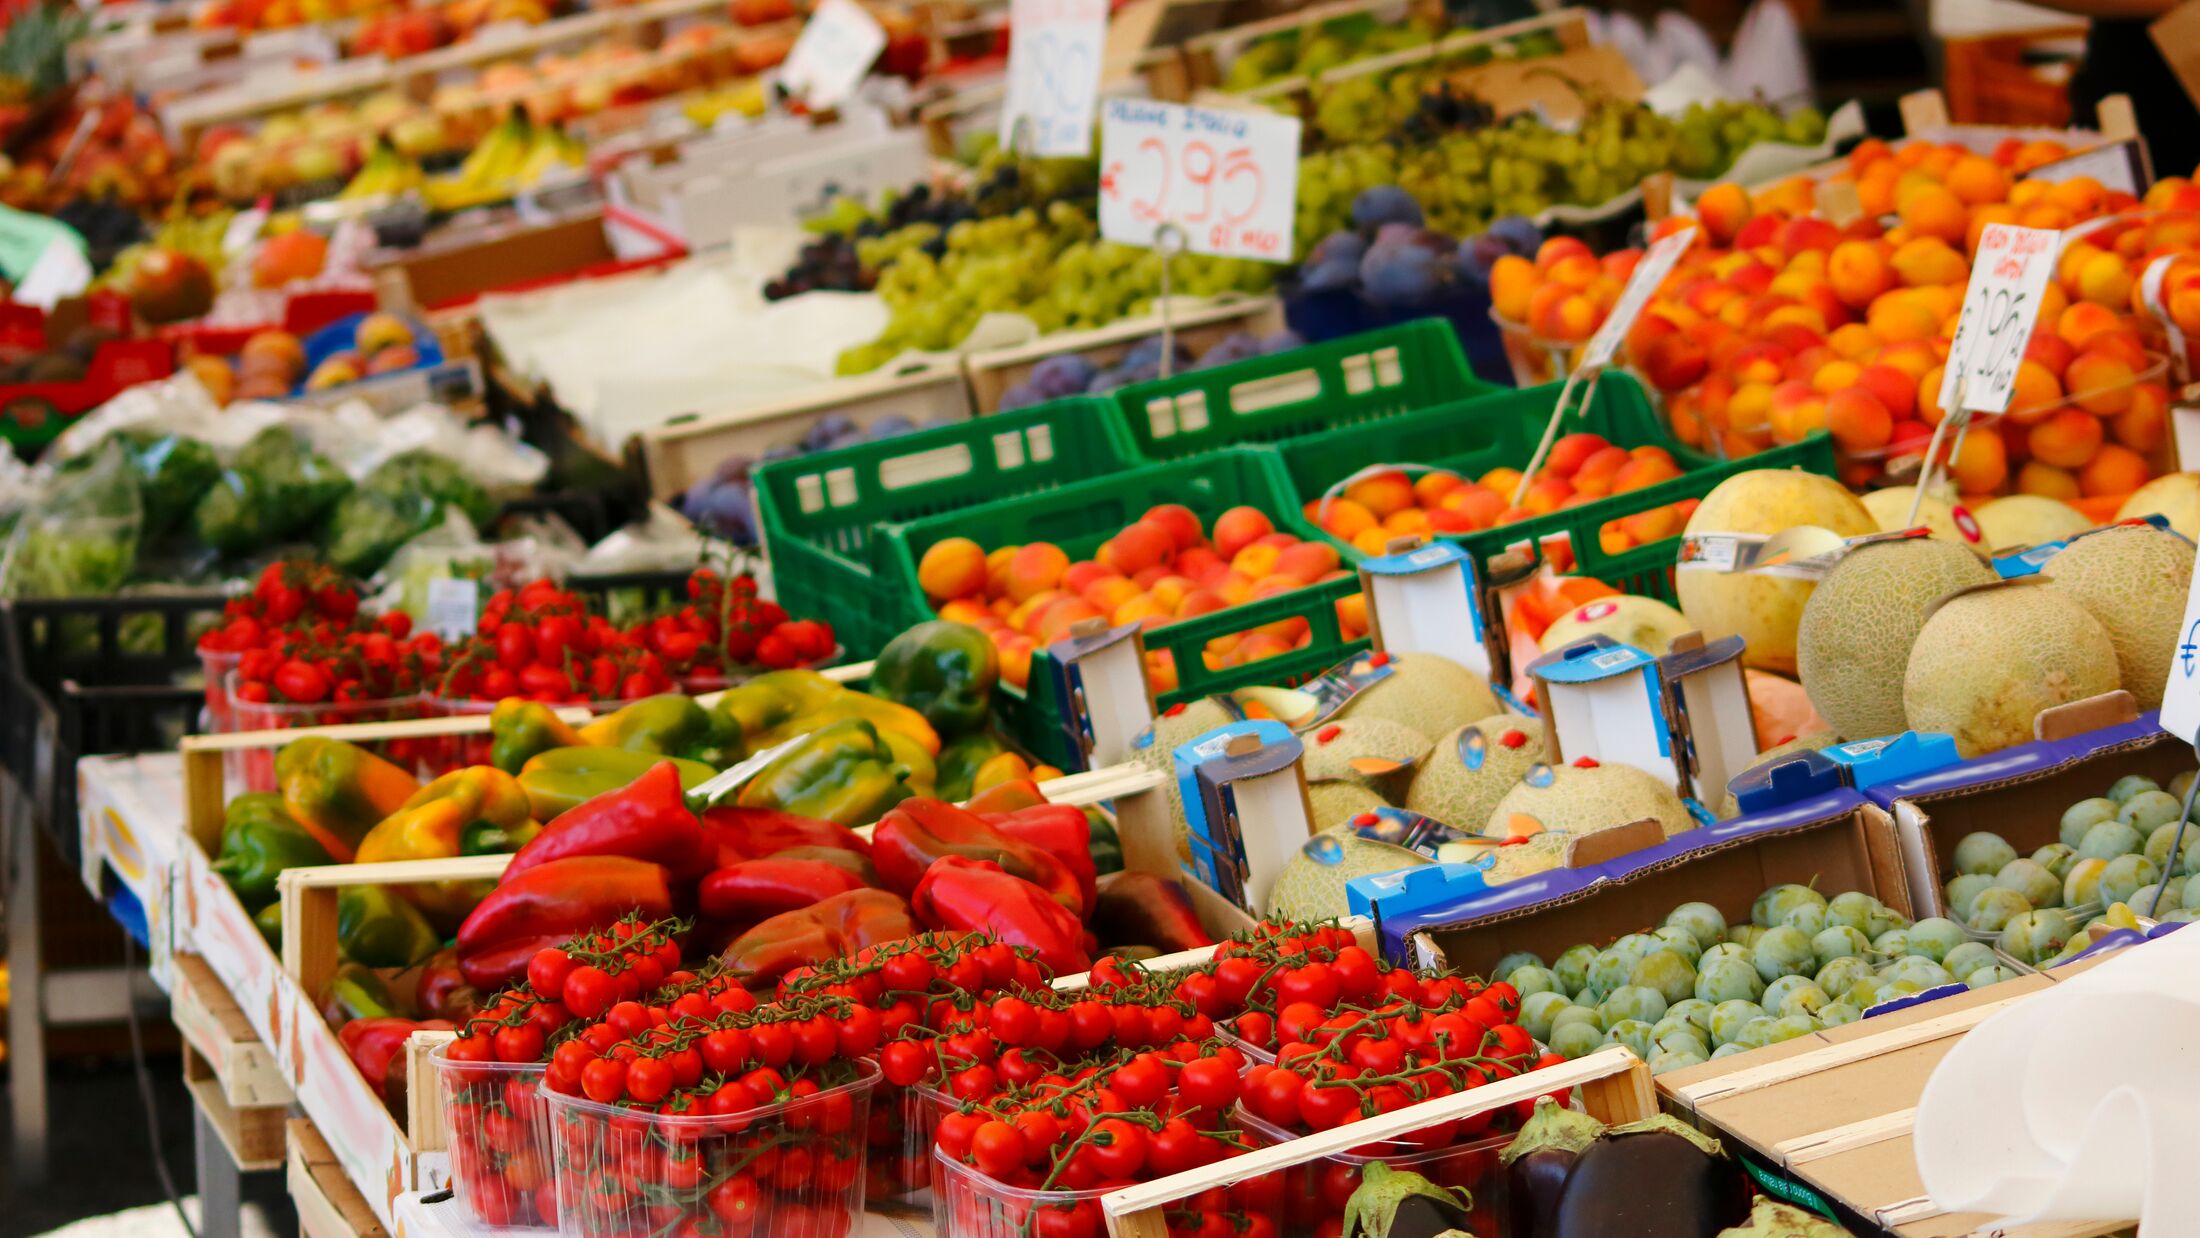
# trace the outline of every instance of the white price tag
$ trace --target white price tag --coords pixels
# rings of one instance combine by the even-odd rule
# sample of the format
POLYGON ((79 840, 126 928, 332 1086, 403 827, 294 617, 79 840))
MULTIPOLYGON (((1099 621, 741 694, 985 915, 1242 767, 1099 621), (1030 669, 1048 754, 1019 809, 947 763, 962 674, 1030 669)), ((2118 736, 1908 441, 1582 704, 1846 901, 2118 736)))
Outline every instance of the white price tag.
POLYGON ((472 579, 444 577, 428 581, 426 605, 426 626, 448 640, 473 633, 477 624, 478 584, 472 579))
POLYGON ((1696 234, 1695 227, 1687 227, 1653 243, 1638 262, 1611 313, 1587 345, 1582 361, 1582 368, 1594 368, 1608 364, 1641 311, 1686 251, 1696 234))
POLYGON ((1180 227, 1191 252, 1281 263, 1291 262, 1301 124, 1298 119, 1265 112, 1237 112, 1141 100, 1109 99, 1103 109, 1099 206, 1102 236, 1122 244, 1152 247, 1164 225, 1180 227))
POLYGON ((851 95, 884 49, 888 38, 883 28, 869 12, 853 0, 821 0, 781 67, 780 79, 790 93, 814 108, 832 107, 851 95))
POLYGON ((1001 117, 1000 141, 1003 148, 1015 149, 1018 121, 1024 122, 1027 153, 1049 157, 1085 157, 1091 153, 1091 134, 1106 33, 1107 5, 1104 0, 1012 0, 1007 99, 1001 117))
POLYGON ((2107 142, 2036 168, 2024 174, 2027 179, 2061 183, 2082 176, 2092 177, 2104 188, 2143 196, 2152 181, 2145 145, 2136 138, 2121 141, 2107 142))
POLYGON ((2189 591, 2183 619, 2178 629, 2177 644, 2169 669, 2159 716, 2159 726, 2188 743, 2200 735, 2200 574, 2196 574, 2189 591))
POLYGON ((1983 228, 1938 399, 1942 408, 1954 411, 1960 390, 1963 409, 1999 414, 2008 409, 2018 369, 2038 315, 2044 288, 2054 271, 2060 232, 1995 223, 1983 228))

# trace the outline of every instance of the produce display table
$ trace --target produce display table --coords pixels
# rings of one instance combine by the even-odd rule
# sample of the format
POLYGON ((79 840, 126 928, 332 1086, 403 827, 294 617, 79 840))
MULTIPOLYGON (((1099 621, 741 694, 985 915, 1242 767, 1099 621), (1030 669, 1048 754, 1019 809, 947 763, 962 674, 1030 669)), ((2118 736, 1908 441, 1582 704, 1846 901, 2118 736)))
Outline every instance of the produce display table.
MULTIPOLYGON (((524 1234, 539 1234, 544 1231, 511 1229, 484 1225, 471 1217, 448 1193, 409 1193, 399 1196, 394 1205, 399 1234, 404 1238, 504 1238, 524 1234)), ((930 1219, 868 1212, 850 1238, 937 1238, 937 1231, 930 1219)))

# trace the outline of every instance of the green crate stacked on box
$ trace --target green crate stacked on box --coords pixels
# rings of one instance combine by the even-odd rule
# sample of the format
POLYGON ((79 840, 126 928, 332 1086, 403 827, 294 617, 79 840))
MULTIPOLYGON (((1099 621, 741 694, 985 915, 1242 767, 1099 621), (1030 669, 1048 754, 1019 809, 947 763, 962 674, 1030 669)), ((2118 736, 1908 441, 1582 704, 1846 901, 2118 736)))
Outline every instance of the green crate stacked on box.
MULTIPOLYGON (((897 580, 894 610, 878 618, 896 631, 934 616, 917 580, 917 565, 927 548, 949 537, 968 537, 987 549, 1050 541, 1075 561, 1092 558, 1100 544, 1158 504, 1183 504, 1210 529, 1220 513, 1243 504, 1268 513, 1278 530, 1316 541, 1320 534, 1303 520, 1275 456, 1264 448, 1222 450, 1189 460, 1156 465, 900 524, 886 531, 880 569, 897 580)), ((1147 648, 1172 650, 1180 686, 1160 699, 1163 706, 1248 685, 1296 679, 1328 668, 1345 648, 1334 611, 1336 600, 1358 589, 1355 578, 1340 579, 1198 617, 1147 633, 1147 648), (1241 667, 1209 671, 1200 656, 1207 641, 1295 615, 1306 617, 1314 638, 1307 647, 1241 667)), ((1069 770, 1083 764, 1067 733, 1068 712, 1056 689, 1052 658, 1042 650, 1034 653, 1027 689, 1020 694, 1004 686, 996 701, 1005 728, 1037 758, 1069 770)), ((1347 548, 1339 557, 1349 568, 1358 558, 1347 548)))
POLYGON ((755 505, 777 599, 794 614, 829 619, 851 659, 869 658, 910 623, 898 577, 877 570, 878 533, 893 524, 1124 471, 1141 463, 1113 403, 1101 398, 1073 397, 1022 410, 764 465, 753 477, 755 505))
MULTIPOLYGON (((1635 379, 1622 373, 1602 377, 1593 402, 1560 431, 1594 431, 1620 447, 1663 446, 1685 471, 1677 478, 1494 528, 1442 537, 1463 546, 1484 567, 1509 548, 1565 536, 1576 560, 1571 572, 1598 578, 1622 590, 1673 602, 1672 570, 1679 539, 1677 535, 1615 553, 1604 552, 1599 533, 1611 521, 1705 495, 1730 476, 1749 470, 1799 467, 1830 476, 1836 471, 1831 441, 1823 434, 1735 461, 1717 460, 1673 441, 1635 379)), ((1335 484, 1372 465, 1411 463, 1447 469, 1471 478, 1494 468, 1524 466, 1542 434, 1561 385, 1554 383, 1442 408, 1425 410, 1376 425, 1349 427, 1297 440, 1274 449, 1300 503, 1317 501, 1335 484)))
POLYGON ((1124 387, 1113 393, 1133 441, 1148 461, 1162 462, 1235 446, 1282 442, 1349 424, 1357 424, 1505 390, 1475 377, 1447 320, 1431 318, 1230 364, 1124 387))

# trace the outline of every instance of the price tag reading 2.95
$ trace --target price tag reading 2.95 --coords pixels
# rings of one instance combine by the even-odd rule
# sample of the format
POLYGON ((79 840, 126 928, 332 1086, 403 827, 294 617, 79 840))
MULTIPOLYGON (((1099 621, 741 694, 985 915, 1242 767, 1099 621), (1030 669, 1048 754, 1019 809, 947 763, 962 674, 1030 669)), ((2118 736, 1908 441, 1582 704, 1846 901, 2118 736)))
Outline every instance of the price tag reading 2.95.
POLYGON ((1106 240, 1152 247, 1162 226, 1175 225, 1192 252, 1281 263, 1292 261, 1300 121, 1269 113, 1246 113, 1138 100, 1109 99, 1103 109, 1099 202, 1101 231, 1106 240))
POLYGON ((1982 230, 1938 399, 1943 408, 1955 408, 1960 394, 1962 409, 1996 414, 2008 411, 2017 371, 2037 319, 2045 286, 2055 267, 2060 233, 1995 223, 1982 230))

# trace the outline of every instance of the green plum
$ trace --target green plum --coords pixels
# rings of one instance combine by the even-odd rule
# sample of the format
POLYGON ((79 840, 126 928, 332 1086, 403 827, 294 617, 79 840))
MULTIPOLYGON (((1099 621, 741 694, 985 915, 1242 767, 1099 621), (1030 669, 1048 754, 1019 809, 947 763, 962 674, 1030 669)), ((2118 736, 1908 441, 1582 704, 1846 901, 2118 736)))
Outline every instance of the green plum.
POLYGON ((1943 967, 1958 979, 1966 978, 1972 970, 1982 966, 1990 966, 1996 964, 1996 957, 1991 947, 1983 942, 1968 940, 1949 951, 1941 961, 1943 967))
POLYGON ((1653 1076, 1676 1071, 1703 1064, 1708 1060, 1706 1056, 1693 1051, 1667 1048, 1660 1045, 1646 1063, 1653 1076))
POLYGON ((1885 983, 1873 975, 1858 979, 1845 993, 1839 995, 1842 1001, 1863 1011, 1868 1011, 1889 997, 1885 990, 1885 983))
POLYGON ((1827 902, 1824 896, 1808 886, 1789 883, 1772 887, 1759 895, 1753 904, 1751 915, 1752 924, 1767 928, 1786 923, 1790 912, 1797 906, 1814 905, 1823 911, 1827 902))
POLYGON ((2140 775, 2125 775, 2112 784, 2106 794, 2107 799, 2124 806, 2143 793, 2160 791, 2160 784, 2150 778, 2140 775))
POLYGON ((2017 850, 1999 835, 1984 830, 1967 834, 1957 843, 1953 855, 1953 861, 1958 874, 1981 875, 1993 875, 2018 856, 2017 850))
POLYGON ((1560 991, 1560 982, 1554 972, 1538 964, 1525 964, 1505 974, 1506 980, 1523 999, 1532 994, 1560 991))
POLYGON ((2200 920, 2200 910, 2180 907, 2174 910, 2164 911, 2156 918, 2163 923, 2182 923, 2200 920))
POLYGON ((2185 878, 2171 878, 2165 883, 2151 883, 2136 890, 2126 902, 2135 913, 2152 918, 2160 918, 2170 910, 2181 909, 2183 889, 2186 883, 2185 878))
POLYGON ((1716 1060, 1749 1052, 1751 1047, 1743 1044, 1730 1042, 1718 1046, 1711 1055, 1711 1060, 1716 1060))
POLYGON ((1713 1004, 1703 999, 1691 997, 1670 1004, 1667 1014, 1668 1019, 1681 1018, 1702 1031, 1709 1032, 1711 1016, 1715 1009, 1713 1004))
POLYGON ((1875 939, 1890 929, 1906 927, 1910 921, 1884 904, 1875 904, 1869 922, 1864 930, 1866 935, 1875 939))
POLYGON ((1825 908, 1821 905, 1809 903, 1796 903, 1783 913, 1779 926, 1795 928, 1808 936, 1814 936, 1826 926, 1825 908))
POLYGON ((1916 922, 1907 931, 1911 950, 1937 963, 1942 963, 1949 952, 1969 940, 1962 926, 1945 918, 1933 917, 1916 922))
POLYGON ((1738 1000, 1754 1001, 1763 993, 1764 983, 1752 962, 1723 957, 1710 963, 1698 972, 1694 997, 1716 1003, 1738 1000))
POLYGON ((1608 949, 1598 954, 1589 966, 1587 992, 1600 1002, 1612 992, 1626 985, 1639 958, 1614 949, 1608 949))
POLYGON ((1731 926, 1728 932, 1728 943, 1752 950, 1756 941, 1767 931, 1765 927, 1753 924, 1731 926))
POLYGON ((2179 856, 2177 865, 2170 865, 2171 848, 2175 845, 2179 824, 2173 821, 2158 826, 2147 836, 2143 852, 2146 858, 2160 868, 2170 868, 2174 871, 2183 869, 2183 857, 2179 856))
POLYGON ((1774 1012, 1788 994, 1801 988, 1815 986, 1815 981, 1806 973, 1778 977, 1767 984, 1759 1003, 1769 1012, 1774 1012))
POLYGON ((1910 953, 1911 947, 1907 929, 1891 929, 1874 939, 1873 949, 1876 954, 1887 956, 1905 956, 1910 953))
POLYGON ((1610 1042, 1624 1045, 1633 1051, 1637 1057, 1646 1058, 1650 1055, 1652 1040, 1652 1024, 1640 1020, 1624 1019, 1612 1025, 1607 1035, 1610 1042))
POLYGON ((2139 831, 2131 825, 2120 821, 2111 821, 2096 825, 2087 831, 2076 850, 2079 857, 2107 860, 2143 850, 2143 838, 2139 831))
POLYGON ((1697 963, 1699 973, 1706 967, 1720 958, 1735 958, 1749 964, 1752 956, 1750 948, 1742 944, 1731 942, 1724 942, 1712 947, 1704 953, 1697 963))
POLYGON ((1598 951, 1585 943, 1569 948, 1554 961, 1552 969, 1559 982, 1560 988, 1571 995, 1579 995, 1586 987, 1586 977, 1587 969, 1597 956, 1598 951))
POLYGON ((1850 891, 1837 895, 1827 903, 1826 927, 1842 926, 1865 932, 1879 906, 1878 900, 1860 892, 1850 891))
POLYGON ((1713 905, 1701 902, 1689 902, 1675 908, 1665 917, 1664 926, 1686 929, 1696 940, 1701 949, 1707 951, 1725 940, 1727 925, 1724 915, 1713 905))
POLYGON ((1768 1034, 1768 1043, 1778 1043, 1814 1033, 1819 1030, 1817 1022, 1810 1014, 1790 1014, 1777 1017, 1768 1034))
POLYGON ((1829 994, 1838 995, 1846 993, 1857 980, 1873 975, 1872 965, 1860 956, 1845 956, 1830 961, 1820 968, 1814 978, 1816 983, 1829 994))
POLYGON ((1682 1000, 1692 995, 1696 979, 1696 969, 1684 958, 1672 950, 1658 950, 1645 957, 1634 968, 1629 981, 1630 986, 1645 987, 1657 992, 1669 1003, 1682 1000))
POLYGON ((1524 967, 1543 968, 1544 960, 1532 952, 1518 951, 1509 954, 1500 959, 1491 973, 1496 976, 1508 978, 1516 971, 1524 967))
POLYGON ((1815 1014, 1821 1026, 1830 1028, 1853 1022, 1861 1017, 1861 1012, 1854 1006, 1845 1001, 1829 1003, 1815 1014))
POLYGON ((1972 930, 1983 932, 1998 932, 2015 916, 2031 912, 2033 908, 2023 895, 2013 890, 1997 887, 1981 894, 1973 903, 1964 924, 1972 930))
POLYGON ((1683 927, 1668 925, 1653 931, 1651 936, 1658 944, 1653 952, 1666 951, 1679 955, 1693 967, 1701 957, 1705 948, 1697 939, 1691 931, 1683 927))
POLYGON ((1724 1045, 1736 1039, 1744 1027, 1754 1020, 1766 1017, 1766 1012, 1754 1001, 1734 1000, 1720 1003, 1713 1009, 1709 1030, 1715 1044, 1724 1045))
POLYGON ((1551 1019, 1561 1010, 1570 1008, 1570 1001, 1563 995, 1549 990, 1527 995, 1522 1002, 1519 1017, 1519 1026, 1538 1041, 1549 1043, 1552 1032, 1551 1019))
POLYGON ((2059 840, 2074 850, 2078 848, 2087 832, 2098 824, 2115 821, 2121 805, 2116 801, 2105 798, 2090 798, 2071 805, 2062 815, 2059 826, 2059 840))
POLYGON ((2192 782, 2199 771, 2187 770, 2174 778, 2167 788, 2168 792, 2179 799, 2181 803, 2189 791, 2192 782))
POLYGON ((1831 1004, 1831 999, 1822 988, 1811 982, 1806 982, 1784 995, 1773 1009, 1775 1013, 1783 1017, 1800 1014, 1814 1016, 1827 1005, 1831 1004))
POLYGON ((1756 972, 1768 983, 1780 976, 1804 973, 1815 970, 1816 960, 1810 937, 1797 928, 1782 925, 1768 930, 1759 938, 1753 949, 1753 959, 1756 972))
POLYGON ((1959 917, 1965 915, 1978 894, 1995 886, 1994 877, 1972 874, 1964 874, 1951 879, 1944 888, 1945 906, 1951 915, 1959 917))
POLYGON ((2179 798, 2158 790, 2142 792, 2125 802, 2118 814, 2118 820, 2132 826, 2143 835, 2164 824, 2175 823, 2180 817, 2183 805, 2179 798))
POLYGON ((1708 1057, 1710 1047, 1701 1033, 1689 1026, 1659 1034, 1653 1029, 1652 1044, 1654 1049, 1672 1052, 1692 1052, 1699 1061, 1708 1057))
POLYGON ((1624 935, 1607 947, 1607 952, 1615 952, 1629 958, 1631 963, 1637 963, 1644 957, 1662 946, 1648 934, 1637 932, 1624 935))
POLYGON ((1551 1018, 1551 1032, 1554 1037, 1567 1025, 1576 1023, 1585 1024, 1601 1036, 1605 1026, 1602 1019, 1595 1007, 1574 1004, 1556 1012, 1551 1018))
POLYGON ((2107 860, 2088 858, 2075 861, 2066 879, 2062 906, 2074 908, 2100 905, 2100 882, 2106 871, 2107 860))
POLYGON ((1663 994, 1656 989, 1628 984, 1619 988, 1606 997, 1599 1007, 1599 1012, 1608 1029, 1616 1029, 1620 1022, 1635 1021, 1647 1024, 1654 1023, 1665 1015, 1669 1004, 1663 994))
POLYGON ((2052 905, 2061 899, 2062 884, 2043 866, 2030 859, 2013 859, 1996 872, 1993 883, 1995 887, 2012 890, 2024 896, 2026 902, 2035 908, 2052 905))
POLYGON ((1665 1016, 1652 1025, 1652 1040, 1654 1044, 1662 1040, 1669 1034, 1684 1032, 1699 1039, 1707 1039, 1704 1034, 1685 1018, 1676 1016, 1670 1010, 1665 1016))
POLYGON ((1739 1044, 1751 1049, 1760 1048, 1772 1042, 1777 1020, 1768 1015, 1749 1020, 1730 1043, 1739 1044))
POLYGON ((1955 982, 1954 977, 1941 965, 1920 955, 1910 955, 1896 961, 1881 970, 1881 979, 1895 983, 1909 982, 1915 984, 1920 991, 1955 982))
POLYGON ((1859 930, 1845 925, 1830 925, 1811 938, 1811 947, 1816 960, 1821 967, 1839 958, 1862 956, 1870 947, 1870 943, 1859 930))
POLYGON ((1589 1024, 1576 1022, 1564 1025, 1555 1031, 1549 1044, 1552 1051, 1567 1059, 1576 1059, 1594 1052, 1607 1042, 1603 1032, 1589 1024))
POLYGON ((1996 983, 2017 978, 2019 974, 2004 965, 1992 965, 1974 970, 1964 980, 1965 985, 1972 989, 1983 988, 1996 983))
POLYGON ((2038 848, 2030 858, 2047 869, 2059 880, 2065 877, 2077 857, 2075 847, 2058 841, 2038 848))
POLYGON ((2117 857, 2109 861, 2100 878, 2100 897, 2104 903, 2129 902, 2134 892, 2159 880, 2160 872, 2156 865, 2142 855, 2130 854, 2117 857))
POLYGON ((2001 951, 2027 964, 2034 965, 2060 951, 2078 927, 2067 913, 2059 909, 2043 909, 2022 914, 2012 918, 2001 930, 1996 944, 2001 951))

